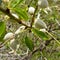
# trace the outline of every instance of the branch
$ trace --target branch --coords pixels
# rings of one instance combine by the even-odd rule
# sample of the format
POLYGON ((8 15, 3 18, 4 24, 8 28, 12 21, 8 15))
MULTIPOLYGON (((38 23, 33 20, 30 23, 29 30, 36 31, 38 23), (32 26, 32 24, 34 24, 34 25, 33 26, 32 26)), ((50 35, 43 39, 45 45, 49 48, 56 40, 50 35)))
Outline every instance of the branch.
POLYGON ((32 17, 31 26, 31 28, 34 22, 35 14, 38 8, 38 6, 37 4, 34 12, 34 13, 32 17))
POLYGON ((7 15, 12 19, 18 22, 18 23, 23 25, 29 28, 31 28, 29 26, 24 23, 20 20, 15 17, 11 14, 9 9, 7 8, 6 10, 1 7, 0 6, 0 11, 7 15))

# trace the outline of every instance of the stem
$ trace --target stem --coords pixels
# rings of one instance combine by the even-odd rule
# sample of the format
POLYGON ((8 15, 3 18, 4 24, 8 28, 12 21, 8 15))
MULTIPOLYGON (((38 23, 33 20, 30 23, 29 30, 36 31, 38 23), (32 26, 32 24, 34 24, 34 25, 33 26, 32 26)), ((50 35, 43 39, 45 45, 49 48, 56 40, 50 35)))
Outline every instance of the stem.
POLYGON ((34 22, 35 14, 38 8, 38 5, 36 5, 35 11, 33 15, 31 23, 31 28, 34 22))
POLYGON ((18 19, 11 14, 9 9, 7 8, 6 10, 1 7, 0 6, 0 11, 1 11, 5 14, 7 15, 12 19, 18 22, 18 23, 23 25, 29 28, 31 28, 29 26, 24 23, 19 19, 18 19))
POLYGON ((57 42, 60 46, 60 43, 52 34, 47 31, 46 32, 57 42))

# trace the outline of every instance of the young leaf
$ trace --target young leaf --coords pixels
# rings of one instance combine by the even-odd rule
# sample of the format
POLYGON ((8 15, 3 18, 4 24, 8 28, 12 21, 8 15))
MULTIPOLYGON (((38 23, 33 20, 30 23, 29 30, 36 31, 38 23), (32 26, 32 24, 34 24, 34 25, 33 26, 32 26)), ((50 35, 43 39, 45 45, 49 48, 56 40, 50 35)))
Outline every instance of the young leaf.
POLYGON ((0 42, 3 42, 5 40, 3 39, 6 33, 6 29, 0 37, 0 42))
POLYGON ((20 4, 21 4, 23 0, 11 0, 10 3, 11 8, 14 8, 20 4))
POLYGON ((5 23, 4 22, 0 22, 0 36, 4 33, 5 29, 5 23))
POLYGON ((5 27, 5 23, 4 22, 0 22, 0 40, 2 40, 5 34, 5 30, 6 32, 5 27))
POLYGON ((20 18, 26 21, 28 20, 28 16, 26 11, 23 9, 17 7, 13 9, 15 10, 15 11, 19 16, 20 18))
POLYGON ((30 50, 33 51, 34 47, 33 41, 29 38, 26 36, 25 39, 25 43, 30 50))
POLYGON ((45 33, 34 28, 33 30, 32 28, 32 32, 44 40, 48 39, 47 35, 45 33))

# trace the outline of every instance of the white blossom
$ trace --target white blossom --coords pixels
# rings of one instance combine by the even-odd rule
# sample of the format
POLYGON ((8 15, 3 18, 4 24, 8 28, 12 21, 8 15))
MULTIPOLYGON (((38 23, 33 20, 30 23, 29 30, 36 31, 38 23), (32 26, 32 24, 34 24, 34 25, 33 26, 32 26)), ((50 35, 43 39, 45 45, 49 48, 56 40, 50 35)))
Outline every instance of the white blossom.
POLYGON ((17 15, 13 13, 11 14, 18 19, 19 19, 18 15, 17 15))
POLYGON ((30 14, 34 14, 35 8, 33 7, 29 7, 28 11, 30 14))
POLYGON ((25 26, 21 26, 16 30, 15 34, 19 34, 21 32, 25 29, 25 26))
POLYGON ((13 39, 14 38, 14 34, 11 32, 7 33, 4 37, 4 40, 13 39))

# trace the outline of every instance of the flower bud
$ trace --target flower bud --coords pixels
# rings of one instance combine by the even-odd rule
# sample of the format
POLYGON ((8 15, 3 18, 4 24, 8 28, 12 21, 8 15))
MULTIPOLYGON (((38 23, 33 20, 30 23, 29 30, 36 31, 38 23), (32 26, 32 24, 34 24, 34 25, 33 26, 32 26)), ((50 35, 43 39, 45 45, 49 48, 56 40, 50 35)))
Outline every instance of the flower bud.
POLYGON ((46 24, 44 24, 46 23, 39 19, 36 19, 34 24, 36 28, 40 28, 38 29, 43 28, 47 28, 46 24))
POLYGON ((13 39, 14 38, 14 34, 11 32, 10 32, 6 34, 4 38, 4 40, 13 39))
POLYGON ((35 8, 33 7, 29 7, 28 11, 30 14, 34 14, 35 8))
POLYGON ((39 13, 36 19, 35 18, 34 26, 39 29, 42 28, 47 28, 47 27, 44 21, 39 18, 40 14, 39 13))
POLYGON ((25 26, 20 26, 15 33, 15 34, 19 34, 21 32, 25 29, 25 26))
POLYGON ((40 8, 44 8, 48 7, 48 1, 46 0, 39 0, 38 2, 38 6, 42 7, 40 8))

